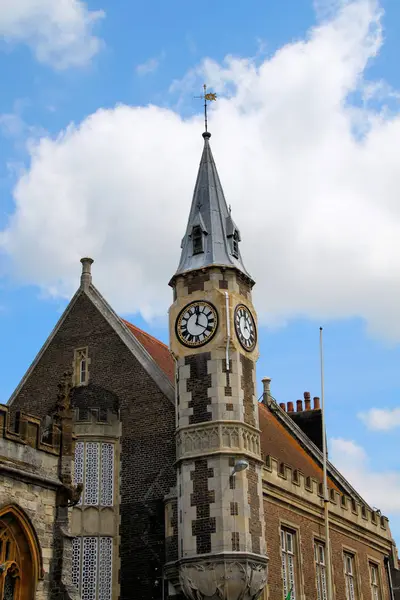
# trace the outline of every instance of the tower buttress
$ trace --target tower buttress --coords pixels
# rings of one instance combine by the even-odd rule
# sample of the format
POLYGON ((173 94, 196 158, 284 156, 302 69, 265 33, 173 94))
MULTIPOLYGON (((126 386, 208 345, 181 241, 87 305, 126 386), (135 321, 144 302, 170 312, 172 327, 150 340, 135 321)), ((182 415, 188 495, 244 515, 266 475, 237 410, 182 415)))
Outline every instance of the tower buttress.
POLYGON ((170 309, 170 348, 176 358, 177 400, 177 423, 178 564, 180 583, 185 596, 192 600, 229 600, 234 599, 255 600, 265 586, 267 575, 262 483, 262 466, 255 367, 258 356, 257 321, 251 295, 254 282, 244 266, 239 249, 240 233, 227 206, 209 143, 210 135, 207 131, 204 136, 204 146, 186 232, 182 242, 182 252, 178 269, 170 282, 174 292, 174 301, 170 309))

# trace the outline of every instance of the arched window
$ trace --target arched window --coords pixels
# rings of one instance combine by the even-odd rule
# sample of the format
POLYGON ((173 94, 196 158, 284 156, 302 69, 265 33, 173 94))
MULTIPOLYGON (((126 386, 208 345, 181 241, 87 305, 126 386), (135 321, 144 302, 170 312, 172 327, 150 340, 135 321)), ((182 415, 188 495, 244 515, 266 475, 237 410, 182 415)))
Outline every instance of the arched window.
POLYGON ((26 517, 17 507, 10 506, 0 510, 0 600, 34 600, 39 571, 41 570, 39 549, 34 531, 26 517))

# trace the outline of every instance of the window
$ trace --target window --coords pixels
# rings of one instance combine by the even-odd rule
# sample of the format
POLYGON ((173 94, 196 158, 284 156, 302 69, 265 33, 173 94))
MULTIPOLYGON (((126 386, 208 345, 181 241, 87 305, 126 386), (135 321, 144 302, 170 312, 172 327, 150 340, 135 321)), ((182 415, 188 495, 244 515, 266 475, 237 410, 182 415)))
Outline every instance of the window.
POLYGON ((112 596, 112 537, 77 537, 73 539, 72 550, 73 550, 72 567, 72 582, 80 593, 82 600, 111 600, 112 596))
POLYGON ((239 234, 237 230, 236 229, 232 237, 232 253, 234 257, 238 258, 239 254, 239 234))
POLYGON ((202 230, 200 226, 194 226, 192 232, 193 254, 198 254, 203 252, 203 234, 202 230))
POLYGON ((346 594, 346 600, 356 600, 356 587, 355 576, 354 559, 354 555, 348 553, 344 553, 344 568, 345 572, 346 594))
POLYGON ((80 441, 75 444, 75 462, 74 466, 75 478, 74 476, 75 484, 83 483, 83 492, 81 500, 79 504, 91 505, 112 506, 114 493, 114 444, 106 442, 86 442, 80 441))
POLYGON ((369 563, 370 580, 372 600, 381 600, 380 588, 379 581, 379 569, 378 565, 373 563, 369 563))
POLYGON ((326 600, 327 598, 326 566, 325 559, 325 546, 319 542, 314 543, 314 552, 316 571, 317 595, 317 600, 326 600))
POLYGON ((26 560, 26 557, 21 557, 19 548, 15 538, 10 528, 4 523, 0 521, 0 564, 5 568, 0 573, 0 597, 4 600, 15 600, 15 595, 14 593, 17 587, 17 578, 20 579, 19 565, 21 558, 26 560))
POLYGON ((282 577, 283 575, 283 595, 285 599, 291 590, 291 600, 296 600, 296 582, 295 565, 296 557, 295 553, 296 547, 296 542, 295 533, 286 529, 281 529, 282 577))
POLYGON ((86 385, 88 382, 88 368, 90 361, 88 357, 88 348, 81 348, 75 350, 74 357, 74 373, 75 385, 86 385))

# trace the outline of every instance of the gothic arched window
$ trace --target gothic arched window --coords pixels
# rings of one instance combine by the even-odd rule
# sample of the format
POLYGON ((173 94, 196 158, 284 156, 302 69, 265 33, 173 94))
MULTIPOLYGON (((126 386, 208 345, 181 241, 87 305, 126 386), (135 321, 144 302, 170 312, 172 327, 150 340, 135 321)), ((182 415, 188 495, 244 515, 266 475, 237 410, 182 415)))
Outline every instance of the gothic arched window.
POLYGON ((0 600, 33 600, 38 579, 42 569, 40 551, 36 536, 31 524, 23 512, 16 505, 9 505, 0 509, 0 600))
POLYGON ((20 600, 20 577, 19 566, 21 562, 21 554, 18 542, 11 528, 4 524, 0 520, 0 600, 20 600))

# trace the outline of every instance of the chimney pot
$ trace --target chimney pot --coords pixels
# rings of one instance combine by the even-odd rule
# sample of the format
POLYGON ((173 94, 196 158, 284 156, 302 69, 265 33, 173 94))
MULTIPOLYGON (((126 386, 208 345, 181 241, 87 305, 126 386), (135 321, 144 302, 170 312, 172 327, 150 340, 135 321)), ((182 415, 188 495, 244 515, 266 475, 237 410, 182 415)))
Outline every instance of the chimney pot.
POLYGON ((288 402, 287 405, 287 412, 294 412, 294 406, 293 402, 288 402))
POLYGON ((314 410, 320 409, 320 398, 318 397, 314 397, 314 410))
POLYGON ((304 406, 305 406, 304 410, 309 411, 307 410, 311 410, 311 402, 310 397, 306 398, 305 396, 304 406))
POLYGON ((268 405, 271 400, 270 386, 271 382, 271 378, 267 377, 266 377, 262 379, 263 387, 263 397, 262 402, 264 405, 268 405))
POLYGON ((303 410, 303 405, 302 400, 297 400, 296 404, 296 408, 297 412, 302 412, 303 410))
POLYGON ((284 403, 280 403, 279 405, 282 409, 283 410, 286 412, 286 404, 284 403))
POLYGON ((92 258, 85 257, 81 259, 82 266, 81 283, 81 289, 87 290, 92 281, 91 270, 91 266, 94 262, 92 258))
POLYGON ((304 395, 304 399, 310 399, 310 392, 305 391, 303 395, 304 395))

